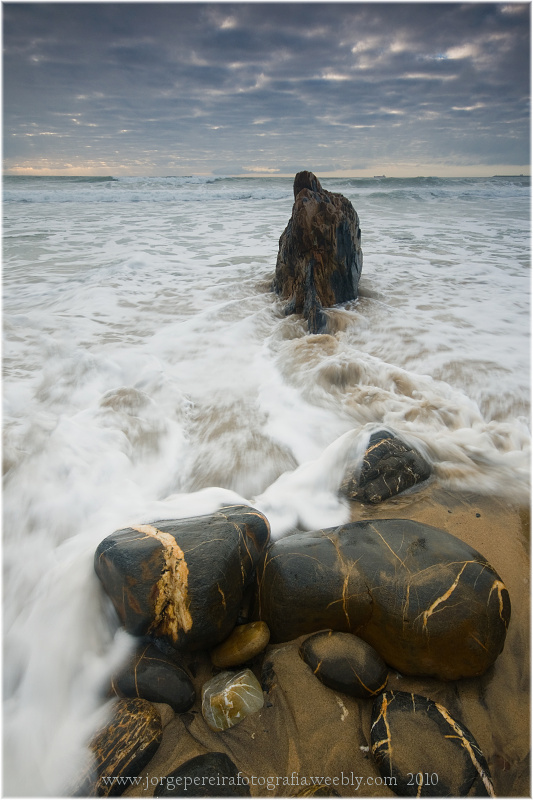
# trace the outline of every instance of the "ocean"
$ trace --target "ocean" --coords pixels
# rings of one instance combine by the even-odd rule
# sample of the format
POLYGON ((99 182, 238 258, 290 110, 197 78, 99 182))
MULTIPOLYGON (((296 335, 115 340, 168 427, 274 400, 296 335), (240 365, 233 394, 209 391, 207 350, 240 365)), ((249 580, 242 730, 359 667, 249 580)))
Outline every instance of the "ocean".
POLYGON ((4 459, 4 795, 51 796, 67 791, 81 766, 85 742, 108 712, 101 695, 109 676, 131 648, 131 639, 118 629, 92 570, 96 544, 116 529, 153 520, 210 513, 222 505, 243 501, 267 514, 275 538, 296 529, 311 530, 347 522, 351 512, 337 491, 347 464, 361 453, 371 433, 385 427, 417 447, 433 465, 433 481, 447 490, 502 497, 516 503, 529 504, 530 428, 530 178, 320 179, 324 189, 345 194, 359 214, 364 258, 359 299, 330 311, 333 334, 311 336, 302 318, 284 315, 282 302, 270 291, 280 236, 289 219, 293 201, 291 178, 79 178, 7 177, 3 181, 4 459))

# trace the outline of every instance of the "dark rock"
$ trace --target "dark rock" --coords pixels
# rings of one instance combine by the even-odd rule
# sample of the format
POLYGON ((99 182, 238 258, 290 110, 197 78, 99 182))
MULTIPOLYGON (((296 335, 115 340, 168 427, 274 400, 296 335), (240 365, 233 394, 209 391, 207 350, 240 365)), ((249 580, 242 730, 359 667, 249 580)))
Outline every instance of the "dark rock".
POLYGON ((91 742, 90 749, 95 756, 97 773, 96 794, 100 796, 118 796, 133 785, 126 779, 137 777, 151 759, 157 750, 162 738, 162 725, 160 715, 150 702, 140 699, 118 700, 114 708, 112 720, 91 742), (114 778, 122 780, 110 780, 114 778))
POLYGON ((419 453, 393 434, 386 431, 379 431, 372 434, 365 452, 361 469, 357 470, 346 478, 341 487, 341 492, 350 499, 365 503, 378 503, 400 493, 413 486, 428 479, 431 474, 431 467, 419 453))
POLYGON ((101 542, 95 554, 95 570, 127 631, 134 635, 148 635, 168 641, 177 649, 211 648, 227 637, 235 625, 244 593, 252 581, 256 564, 268 543, 270 526, 262 514, 247 506, 230 506, 211 515, 185 519, 167 520, 117 531, 101 542))
POLYGON ((320 681, 330 688, 358 698, 371 698, 383 690, 387 682, 388 668, 375 649, 358 637, 348 633, 325 631, 316 634, 305 640, 300 647, 300 655, 320 681))
POLYGON ((211 653, 211 659, 214 666, 218 668, 224 668, 241 665, 253 658, 265 649, 271 636, 267 624, 259 620, 251 623, 237 626, 226 640, 216 647, 211 653))
POLYGON ((244 594, 238 616, 237 621, 237 625, 241 625, 249 623, 251 620, 251 614, 255 597, 255 585, 251 585, 244 594))
POLYGON ((112 687, 118 696, 131 698, 138 697, 154 703, 166 703, 177 713, 182 713, 191 708, 195 701, 195 692, 192 682, 184 669, 176 665, 170 657, 165 655, 153 645, 144 645, 134 656, 126 668, 113 678, 112 687))
POLYGON ((495 796, 487 762, 476 741, 468 729, 461 723, 453 719, 444 707, 425 697, 410 693, 388 691, 375 698, 372 711, 371 750, 383 778, 393 778, 395 782, 388 784, 398 796, 439 797, 495 796))
POLYGON ((295 199, 290 220, 280 239, 274 284, 274 290, 287 301, 285 313, 302 313, 308 321, 309 331, 314 334, 326 329, 326 317, 321 309, 356 299, 363 258, 360 243, 360 232, 358 216, 350 202, 340 194, 323 190, 316 176, 306 171, 297 174, 294 183, 294 193, 295 199))
POLYGON ((250 797, 250 791, 246 777, 241 774, 233 762, 224 752, 212 752, 189 759, 174 771, 161 780, 154 792, 155 797, 175 796, 180 797, 250 797))
POLYGON ((373 646, 388 665, 405 674, 431 676, 446 680, 481 675, 495 660, 503 648, 510 616, 510 602, 507 590, 496 572, 477 551, 445 531, 409 520, 386 519, 355 522, 336 528, 294 535, 277 541, 269 547, 259 579, 258 615, 269 625, 272 642, 281 642, 327 628, 354 633, 373 646))

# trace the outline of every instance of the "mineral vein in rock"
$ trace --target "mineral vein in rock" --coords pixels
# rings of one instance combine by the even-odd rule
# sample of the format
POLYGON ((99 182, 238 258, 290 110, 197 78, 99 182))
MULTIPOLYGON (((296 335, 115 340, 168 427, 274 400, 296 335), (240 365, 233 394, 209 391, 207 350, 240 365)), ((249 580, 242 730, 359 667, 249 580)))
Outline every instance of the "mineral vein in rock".
POLYGON ((156 630, 161 634, 168 634, 173 641, 177 641, 180 629, 187 633, 191 628, 193 621, 189 612, 188 583, 189 570, 183 552, 172 535, 159 530, 151 525, 143 525, 132 528, 141 533, 155 538, 162 544, 165 566, 157 585, 158 591, 154 611, 154 619, 149 630, 156 630))
POLYGON ((386 755, 389 760, 390 773, 392 776, 392 752, 391 733, 387 717, 387 712, 389 701, 385 695, 383 695, 380 713, 378 717, 372 726, 372 730, 379 722, 382 718, 387 733, 387 737, 372 745, 372 751, 373 754, 384 745, 386 745, 386 755))
POLYGON ((406 571, 409 572, 408 568, 404 562, 388 543, 374 525, 370 525, 371 528, 383 542, 396 559, 400 562, 406 571))
POLYGON ((388 675, 387 677, 381 686, 374 690, 367 686, 363 681, 358 673, 352 668, 352 671, 357 680, 366 691, 368 692, 369 696, 376 695, 382 691, 386 685, 388 681, 388 675))
POLYGON ((423 627, 426 628, 428 619, 434 612, 436 607, 449 598, 450 596, 457 586, 464 570, 469 562, 465 562, 462 567, 453 583, 444 594, 435 600, 430 607, 430 608, 424 611, 423 618, 423 627))
POLYGON ((499 604, 499 615, 505 625, 506 630, 508 626, 508 622, 503 615, 504 604, 502 594, 502 589, 505 590, 505 585, 499 580, 495 580, 491 588, 488 599, 487 606, 489 602, 493 591, 496 590, 498 594, 499 604))
POLYGON ((482 767, 475 755, 472 745, 468 740, 464 732, 455 720, 452 719, 444 707, 437 703, 436 707, 440 713, 456 733, 456 737, 447 734, 445 738, 458 738, 462 745, 467 752, 484 785, 489 797, 496 797, 491 779, 482 767))

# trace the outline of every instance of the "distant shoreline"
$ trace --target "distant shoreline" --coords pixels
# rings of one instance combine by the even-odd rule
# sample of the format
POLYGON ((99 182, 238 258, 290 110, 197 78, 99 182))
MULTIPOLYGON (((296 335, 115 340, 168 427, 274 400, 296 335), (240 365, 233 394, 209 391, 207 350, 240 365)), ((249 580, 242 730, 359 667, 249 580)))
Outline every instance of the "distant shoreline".
MULTIPOLYGON (((56 178, 87 179, 112 179, 117 180, 121 178, 174 178, 178 179, 189 178, 204 178, 212 180, 222 180, 230 178, 253 179, 263 180, 270 179, 293 179, 295 175, 287 173, 273 175, 269 174, 235 174, 219 175, 199 173, 183 175, 142 175, 68 174, 44 174, 36 175, 29 173, 8 173, 2 173, 2 179, 11 178, 21 178, 44 179, 56 178)), ((431 175, 394 176, 378 175, 365 176, 357 175, 325 175, 316 173, 321 180, 372 180, 376 179, 401 180, 433 179, 444 180, 488 180, 496 178, 510 179, 521 178, 532 178, 529 173, 511 174, 477 175, 451 175, 447 176, 431 175)))

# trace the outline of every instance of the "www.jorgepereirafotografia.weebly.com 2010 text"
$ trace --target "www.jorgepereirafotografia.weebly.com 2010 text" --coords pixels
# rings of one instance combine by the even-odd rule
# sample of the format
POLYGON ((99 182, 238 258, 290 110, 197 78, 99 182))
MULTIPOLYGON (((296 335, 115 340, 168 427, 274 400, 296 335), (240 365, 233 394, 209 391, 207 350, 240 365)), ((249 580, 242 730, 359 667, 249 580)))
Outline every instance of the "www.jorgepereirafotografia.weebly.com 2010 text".
POLYGON ((396 786, 396 777, 369 776, 365 778, 356 775, 352 772, 343 772, 335 776, 307 776, 294 772, 287 776, 267 776, 245 775, 239 771, 237 776, 212 775, 208 776, 186 776, 142 777, 102 777, 101 781, 107 785, 139 786, 146 789, 153 788, 159 785, 165 785, 169 790, 175 786, 180 787, 186 792, 194 787, 205 786, 234 786, 245 785, 258 787, 273 792, 276 788, 286 786, 296 787, 315 786, 350 786, 356 790, 368 786, 396 786))

